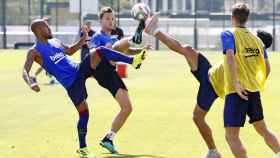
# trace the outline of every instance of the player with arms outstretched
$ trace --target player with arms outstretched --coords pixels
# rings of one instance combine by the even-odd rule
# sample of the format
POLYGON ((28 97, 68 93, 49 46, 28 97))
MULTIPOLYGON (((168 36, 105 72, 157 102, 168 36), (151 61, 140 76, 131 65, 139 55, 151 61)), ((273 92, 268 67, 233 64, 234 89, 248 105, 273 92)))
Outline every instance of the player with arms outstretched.
POLYGON ((87 92, 85 84, 86 80, 92 75, 100 85, 109 91, 120 105, 128 107, 125 111, 121 111, 116 117, 113 123, 112 130, 117 131, 122 127, 132 110, 132 108, 127 89, 125 85, 116 72, 110 65, 109 61, 118 61, 127 63, 132 65, 136 68, 139 68, 143 60, 144 60, 143 55, 139 54, 138 56, 132 57, 125 56, 120 53, 104 47, 102 47, 92 50, 90 54, 79 64, 75 63, 68 58, 72 55, 87 41, 87 34, 85 29, 83 29, 84 34, 78 42, 70 46, 63 45, 59 40, 52 37, 51 31, 47 23, 41 19, 37 19, 32 22, 31 27, 32 32, 35 34, 37 40, 34 48, 29 50, 24 66, 23 73, 23 78, 33 91, 39 92, 40 89, 36 82, 30 79, 29 73, 34 61, 40 65, 49 73, 56 77, 56 78, 66 90, 69 97, 77 109, 79 116, 79 120, 77 125, 80 147, 78 151, 79 155, 84 158, 93 157, 88 150, 86 142, 87 127, 89 116, 88 105, 86 100, 87 98, 87 92))

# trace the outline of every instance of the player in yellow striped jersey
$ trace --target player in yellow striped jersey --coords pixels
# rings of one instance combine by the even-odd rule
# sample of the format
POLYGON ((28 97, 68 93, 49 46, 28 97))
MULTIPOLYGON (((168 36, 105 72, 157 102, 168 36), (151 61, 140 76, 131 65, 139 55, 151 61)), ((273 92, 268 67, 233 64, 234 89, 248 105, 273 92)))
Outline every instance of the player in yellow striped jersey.
MULTIPOLYGON (((146 21, 146 27, 145 32, 151 35, 153 35, 163 43, 170 49, 184 56, 186 59, 191 69, 191 71, 200 83, 199 89, 197 97, 197 103, 194 110, 193 115, 193 119, 201 134, 208 147, 209 151, 204 155, 204 158, 221 158, 221 155, 216 148, 211 129, 205 120, 205 118, 213 103, 218 97, 224 98, 225 94, 224 85, 224 67, 223 62, 212 66, 206 58, 202 54, 195 50, 189 45, 182 46, 181 43, 169 35, 159 30, 157 25, 158 21, 158 15, 155 15, 146 21)), ((262 40, 266 48, 270 47, 272 43, 272 37, 269 33, 262 31, 258 31, 258 35, 262 40)), ((267 64, 267 69, 269 69, 269 64, 267 64)), ((267 77, 269 73, 267 70, 267 77)))

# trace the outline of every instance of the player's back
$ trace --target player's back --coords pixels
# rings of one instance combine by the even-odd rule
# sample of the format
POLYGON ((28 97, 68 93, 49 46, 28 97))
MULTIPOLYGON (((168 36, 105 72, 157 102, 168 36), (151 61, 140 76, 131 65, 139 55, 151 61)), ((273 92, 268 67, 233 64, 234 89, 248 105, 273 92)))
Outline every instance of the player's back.
MULTIPOLYGON (((264 56, 264 47, 262 41, 253 33, 246 28, 235 28, 233 32, 234 37, 235 51, 235 58, 237 70, 237 74, 240 81, 243 86, 244 86, 246 90, 253 92, 259 91, 263 89, 266 76, 265 77, 266 72, 264 56)), ((232 85, 232 79, 230 76, 229 65, 225 64, 225 79, 226 93, 228 94, 235 91, 234 85, 232 85)), ((225 63, 227 59, 225 55, 225 63)))

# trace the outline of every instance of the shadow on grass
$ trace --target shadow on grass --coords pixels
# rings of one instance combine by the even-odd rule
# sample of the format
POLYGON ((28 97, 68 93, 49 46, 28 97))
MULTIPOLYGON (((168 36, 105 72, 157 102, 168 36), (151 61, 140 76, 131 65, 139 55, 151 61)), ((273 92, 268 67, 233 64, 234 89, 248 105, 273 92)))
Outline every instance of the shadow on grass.
POLYGON ((107 153, 105 153, 103 154, 107 156, 102 157, 105 158, 167 158, 165 157, 153 155, 137 154, 114 154, 114 155, 107 153))

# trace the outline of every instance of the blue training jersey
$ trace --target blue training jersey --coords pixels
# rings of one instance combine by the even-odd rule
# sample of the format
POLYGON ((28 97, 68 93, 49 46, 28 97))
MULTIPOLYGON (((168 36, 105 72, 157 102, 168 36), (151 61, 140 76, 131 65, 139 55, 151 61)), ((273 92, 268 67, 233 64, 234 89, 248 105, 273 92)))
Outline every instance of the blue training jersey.
POLYGON ((42 66, 46 71, 52 75, 62 84, 64 88, 68 89, 72 84, 76 77, 78 70, 78 64, 73 62, 69 58, 64 52, 64 48, 62 44, 58 39, 53 38, 48 40, 48 43, 46 43, 36 42, 35 48, 37 51, 41 56, 43 61, 42 66))
POLYGON ((95 33, 91 39, 90 43, 90 47, 91 46, 95 48, 102 46, 106 46, 108 44, 112 44, 112 45, 116 42, 118 41, 118 35, 111 35, 111 36, 102 31, 99 31, 95 33))

